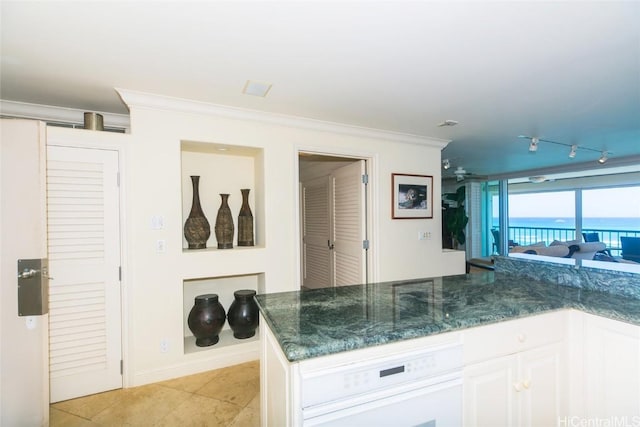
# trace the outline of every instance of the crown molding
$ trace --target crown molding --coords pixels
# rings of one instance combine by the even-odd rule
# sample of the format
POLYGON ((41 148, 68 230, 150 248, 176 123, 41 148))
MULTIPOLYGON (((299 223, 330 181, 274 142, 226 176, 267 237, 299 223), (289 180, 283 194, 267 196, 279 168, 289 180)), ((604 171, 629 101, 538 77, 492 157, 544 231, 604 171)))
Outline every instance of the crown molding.
POLYGON ((129 108, 144 108, 158 110, 214 115, 234 119, 255 121, 265 123, 318 131, 330 132, 359 137, 379 139, 434 147, 441 150, 451 141, 447 140, 382 130, 378 129, 355 126, 300 117, 271 113, 223 105, 147 93, 119 88, 115 88, 123 101, 129 108))
MULTIPOLYGON (((0 100, 0 112, 3 116, 41 120, 48 122, 56 122, 84 126, 84 114, 86 111, 70 108, 37 104, 26 103, 7 100, 0 100)), ((103 116, 103 123, 106 128, 111 128, 128 129, 130 126, 129 116, 125 115, 103 112, 95 112, 103 116)))

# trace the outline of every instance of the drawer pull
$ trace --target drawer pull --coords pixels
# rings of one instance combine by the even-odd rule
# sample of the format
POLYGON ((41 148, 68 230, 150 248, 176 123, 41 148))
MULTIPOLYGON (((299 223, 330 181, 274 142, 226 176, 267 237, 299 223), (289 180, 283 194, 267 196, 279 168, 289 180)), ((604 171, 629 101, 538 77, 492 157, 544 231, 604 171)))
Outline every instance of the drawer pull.
POLYGON ((521 383, 514 383, 514 385, 513 385, 516 392, 520 392, 522 389, 521 385, 519 384, 521 383))
POLYGON ((530 380, 526 380, 523 382, 523 386, 525 389, 529 389, 531 385, 531 384, 530 380))
POLYGON ((520 343, 524 343, 526 340, 526 335, 522 333, 518 335, 518 340, 520 343))

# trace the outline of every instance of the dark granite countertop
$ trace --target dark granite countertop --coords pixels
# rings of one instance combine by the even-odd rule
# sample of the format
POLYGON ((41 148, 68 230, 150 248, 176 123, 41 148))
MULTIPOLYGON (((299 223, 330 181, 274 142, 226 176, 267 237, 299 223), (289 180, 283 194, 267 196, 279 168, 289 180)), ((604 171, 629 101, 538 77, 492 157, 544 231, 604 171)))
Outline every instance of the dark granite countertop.
POLYGON ((486 272, 486 273, 423 279, 258 295, 256 299, 264 318, 278 340, 287 359, 293 362, 315 357, 463 329, 562 309, 571 308, 613 319, 640 325, 640 300, 607 293, 552 284, 503 273, 486 272))

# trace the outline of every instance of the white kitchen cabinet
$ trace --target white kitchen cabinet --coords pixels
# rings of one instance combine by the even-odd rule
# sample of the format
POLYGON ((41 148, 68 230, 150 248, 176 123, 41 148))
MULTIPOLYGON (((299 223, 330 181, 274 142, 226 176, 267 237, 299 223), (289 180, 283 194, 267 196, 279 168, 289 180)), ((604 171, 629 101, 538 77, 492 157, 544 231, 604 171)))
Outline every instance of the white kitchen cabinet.
POLYGON ((464 394, 464 426, 528 426, 555 425, 558 416, 566 414, 566 392, 563 388, 564 381, 565 345, 567 311, 549 313, 470 329, 463 332, 465 351, 464 394))
POLYGON ((626 323, 592 315, 584 314, 584 368, 586 373, 584 381, 584 413, 590 419, 627 419, 630 423, 633 417, 640 420, 640 327, 626 323))
POLYGON ((505 356, 472 365, 466 367, 464 375, 464 426, 531 426, 554 425, 559 415, 563 413, 562 372, 563 348, 560 342, 509 356, 505 356))
POLYGON ((471 365, 465 368, 463 380, 464 384, 464 424, 471 427, 478 426, 511 426, 516 425, 515 396, 512 386, 516 382, 517 374, 516 360, 512 355, 471 365))

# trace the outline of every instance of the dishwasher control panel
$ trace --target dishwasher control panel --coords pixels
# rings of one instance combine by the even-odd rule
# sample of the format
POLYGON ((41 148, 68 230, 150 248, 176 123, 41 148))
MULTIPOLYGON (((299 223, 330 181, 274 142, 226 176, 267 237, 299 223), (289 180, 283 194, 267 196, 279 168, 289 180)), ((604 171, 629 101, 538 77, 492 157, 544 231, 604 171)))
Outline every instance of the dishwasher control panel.
POLYGON ((308 373, 302 372, 302 404, 303 408, 353 396, 398 385, 437 377, 440 375, 462 369, 463 363, 462 344, 452 344, 428 349, 385 357, 323 370, 319 373, 308 373))

